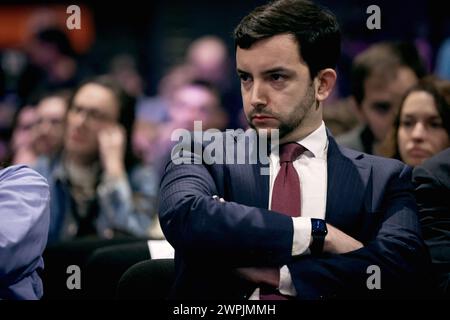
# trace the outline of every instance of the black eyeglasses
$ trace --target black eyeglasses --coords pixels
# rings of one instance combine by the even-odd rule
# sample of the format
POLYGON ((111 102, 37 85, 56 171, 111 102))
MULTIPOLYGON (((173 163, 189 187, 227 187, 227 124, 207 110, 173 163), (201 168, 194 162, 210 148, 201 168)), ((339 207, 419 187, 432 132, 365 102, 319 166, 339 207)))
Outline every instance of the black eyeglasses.
POLYGON ((68 110, 71 112, 78 115, 85 114, 87 119, 91 119, 94 121, 99 121, 97 122, 104 121, 112 121, 113 119, 108 115, 96 109, 90 108, 86 108, 78 106, 73 106, 68 110))

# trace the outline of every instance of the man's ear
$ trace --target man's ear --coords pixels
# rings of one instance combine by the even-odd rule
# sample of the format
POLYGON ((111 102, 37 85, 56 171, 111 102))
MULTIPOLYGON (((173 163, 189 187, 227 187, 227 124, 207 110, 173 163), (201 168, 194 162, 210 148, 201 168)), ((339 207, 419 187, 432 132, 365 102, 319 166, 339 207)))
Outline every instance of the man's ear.
POLYGON ((316 100, 320 102, 324 101, 331 93, 335 85, 337 77, 336 71, 330 68, 325 68, 327 69, 320 70, 315 78, 316 94, 316 100))

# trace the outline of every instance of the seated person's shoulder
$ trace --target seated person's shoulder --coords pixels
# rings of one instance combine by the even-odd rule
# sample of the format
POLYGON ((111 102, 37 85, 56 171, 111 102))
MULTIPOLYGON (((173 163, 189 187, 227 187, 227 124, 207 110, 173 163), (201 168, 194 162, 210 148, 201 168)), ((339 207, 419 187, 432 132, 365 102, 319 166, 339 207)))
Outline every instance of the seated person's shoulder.
POLYGON ((46 238, 48 227, 50 190, 45 178, 32 169, 24 165, 14 165, 0 170, 0 202, 1 212, 5 214, 1 217, 4 227, 0 232, 12 233, 16 235, 9 238, 19 241, 19 239, 26 239, 36 231, 42 238, 46 238))
POLYGON ((404 170, 410 171, 413 169, 404 163, 399 160, 380 156, 373 155, 340 146, 340 148, 344 155, 350 159, 354 159, 356 164, 360 163, 365 164, 371 166, 374 172, 379 173, 386 172, 386 173, 394 171, 395 172, 400 172, 404 170))
POLYGON ((35 170, 31 168, 26 165, 22 165, 18 164, 20 165, 15 165, 9 166, 0 170, 0 180, 6 180, 27 181, 24 179, 34 179, 41 180, 45 182, 45 178, 35 170))
POLYGON ((0 277, 4 276, 0 282, 0 299, 39 299, 42 295, 42 283, 37 272, 42 269, 43 264, 41 256, 46 244, 48 232, 50 215, 48 203, 49 199, 49 189, 45 178, 32 169, 24 165, 14 165, 0 170, 0 206, 2 215, 0 215, 0 237, 6 241, 0 241, 0 277))
POLYGON ((437 171, 447 172, 447 175, 450 171, 450 148, 448 148, 443 151, 439 153, 427 160, 421 165, 419 166, 428 170, 437 171))
POLYGON ((0 170, 0 190, 11 189, 16 189, 22 194, 26 193, 32 187, 33 191, 38 193, 44 197, 47 197, 49 192, 49 187, 46 179, 40 174, 33 169, 25 165, 14 165, 7 167, 0 170))
POLYGON ((413 175, 415 183, 419 184, 424 181, 427 182, 431 179, 443 187, 450 189, 450 148, 448 148, 427 160, 422 164, 418 166, 414 169, 413 175))

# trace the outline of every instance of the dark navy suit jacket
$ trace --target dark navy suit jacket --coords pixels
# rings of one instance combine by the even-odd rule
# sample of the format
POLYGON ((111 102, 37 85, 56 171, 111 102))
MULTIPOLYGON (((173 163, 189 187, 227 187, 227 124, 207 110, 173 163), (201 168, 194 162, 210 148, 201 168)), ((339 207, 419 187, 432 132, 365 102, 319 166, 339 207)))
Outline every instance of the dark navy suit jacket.
POLYGON ((429 249, 432 260, 433 275, 435 276, 438 285, 437 292, 441 298, 443 297, 450 298, 450 147, 424 162, 422 165, 415 167, 413 174, 413 181, 416 185, 415 193, 419 209, 419 213, 424 239, 429 249))
MULTIPOLYGON (((246 298, 257 286, 238 278, 232 270, 237 267, 288 266, 299 299, 318 299, 340 297, 387 296, 412 293, 428 266, 429 256, 421 236, 415 201, 412 192, 411 169, 399 161, 372 156, 338 146, 332 136, 328 134, 329 143, 327 163, 328 169, 326 221, 364 244, 364 248, 344 254, 324 254, 319 257, 307 255, 292 257, 293 227, 292 219, 282 214, 268 210, 269 176, 260 174, 262 164, 175 164, 169 161, 161 182, 160 205, 160 220, 165 235, 176 251, 176 278, 172 294, 172 298, 229 299, 246 298), (368 290, 367 281, 371 274, 366 270, 371 264, 380 267, 381 290, 368 290), (213 195, 223 197, 227 203, 221 203, 213 199, 213 195)), ((199 159, 207 144, 203 143, 195 149, 193 145, 185 145, 174 151, 172 159, 199 159)), ((229 140, 225 139, 226 132, 222 138, 236 145, 243 135, 238 135, 229 140)))

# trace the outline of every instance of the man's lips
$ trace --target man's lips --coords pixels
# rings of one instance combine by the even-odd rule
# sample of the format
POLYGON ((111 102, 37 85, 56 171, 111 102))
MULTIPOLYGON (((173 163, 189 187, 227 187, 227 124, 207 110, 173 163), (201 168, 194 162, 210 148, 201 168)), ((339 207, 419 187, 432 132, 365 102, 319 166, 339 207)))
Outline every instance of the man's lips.
POLYGON ((256 126, 265 126, 269 125, 270 126, 274 125, 274 121, 275 123, 277 119, 275 117, 263 115, 256 115, 252 117, 252 123, 256 126))
POLYGON ((263 114, 259 114, 252 116, 252 120, 254 121, 256 121, 254 120, 259 121, 276 120, 276 118, 272 116, 263 114))
POLYGON ((259 119, 257 120, 268 119, 275 119, 275 118, 271 116, 261 115, 257 115, 253 116, 253 119, 259 119))

